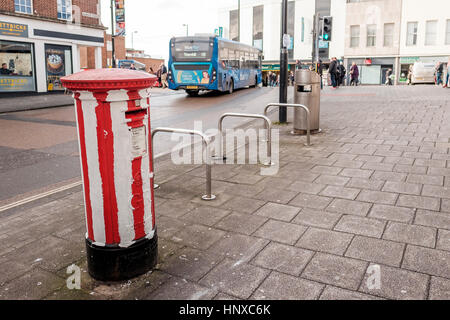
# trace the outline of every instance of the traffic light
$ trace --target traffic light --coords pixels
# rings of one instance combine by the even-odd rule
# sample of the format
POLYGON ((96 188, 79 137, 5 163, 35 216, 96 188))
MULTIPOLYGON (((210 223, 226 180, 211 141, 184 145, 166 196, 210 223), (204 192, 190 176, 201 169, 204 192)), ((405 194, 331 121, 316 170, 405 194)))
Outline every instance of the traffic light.
POLYGON ((324 16, 323 18, 323 22, 322 37, 323 41, 331 41, 332 35, 332 19, 334 19, 330 16, 324 16))

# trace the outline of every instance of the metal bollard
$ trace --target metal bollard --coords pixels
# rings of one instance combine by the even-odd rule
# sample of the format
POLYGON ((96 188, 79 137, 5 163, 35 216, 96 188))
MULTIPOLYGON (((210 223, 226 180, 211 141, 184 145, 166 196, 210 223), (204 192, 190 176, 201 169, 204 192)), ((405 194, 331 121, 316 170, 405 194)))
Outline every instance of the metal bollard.
POLYGON ((271 103, 267 105, 266 106, 264 110, 264 114, 266 117, 268 113, 268 109, 271 107, 286 107, 299 108, 303 109, 306 113, 307 129, 307 141, 306 146, 312 146, 310 136, 311 131, 310 128, 310 113, 309 108, 305 106, 300 104, 293 104, 275 103, 271 103))
POLYGON ((218 125, 218 129, 219 133, 218 137, 219 141, 219 155, 214 158, 219 159, 224 159, 223 152, 223 120, 227 117, 238 117, 247 118, 262 119, 265 121, 265 125, 267 132, 267 144, 268 162, 262 164, 268 166, 272 165, 272 155, 271 146, 272 148, 271 141, 271 131, 272 125, 270 120, 267 116, 263 115, 255 114, 231 113, 225 113, 219 118, 218 125))
MULTIPOLYGON (((175 133, 187 134, 192 135, 197 135, 201 137, 206 150, 206 194, 202 196, 202 199, 206 201, 215 200, 216 196, 212 194, 212 189, 211 185, 212 181, 211 168, 210 143, 210 139, 200 131, 173 128, 163 127, 158 127, 153 130, 151 134, 152 144, 153 147, 153 139, 156 133, 160 132, 175 133)), ((156 189, 160 186, 156 185, 156 189)), ((153 151, 152 154, 153 156, 153 151)))

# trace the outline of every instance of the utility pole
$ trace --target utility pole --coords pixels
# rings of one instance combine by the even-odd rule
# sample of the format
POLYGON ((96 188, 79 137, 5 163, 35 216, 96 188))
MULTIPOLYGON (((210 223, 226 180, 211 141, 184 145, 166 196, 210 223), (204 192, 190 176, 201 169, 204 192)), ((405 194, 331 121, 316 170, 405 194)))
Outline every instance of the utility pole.
POLYGON ((112 51, 112 67, 115 68, 116 68, 115 49, 115 41, 114 36, 115 38, 114 23, 114 9, 115 1, 113 0, 111 0, 111 33, 112 51))
POLYGON ((190 36, 189 35, 189 30, 188 32, 189 29, 187 28, 189 28, 188 24, 184 24, 182 25, 186 27, 186 37, 190 36))
POLYGON ((312 62, 314 63, 318 63, 319 59, 319 41, 320 19, 320 15, 321 14, 317 13, 314 15, 313 34, 313 38, 312 57, 312 62))
MULTIPOLYGON (((287 45, 285 41, 287 33, 287 0, 282 0, 281 34, 280 55, 280 79, 279 102, 282 103, 287 103, 287 94, 288 64, 288 52, 287 45)), ((287 112, 286 107, 279 107, 279 122, 284 124, 287 120, 287 112)))
POLYGON ((238 40, 240 43, 240 0, 238 0, 238 40))

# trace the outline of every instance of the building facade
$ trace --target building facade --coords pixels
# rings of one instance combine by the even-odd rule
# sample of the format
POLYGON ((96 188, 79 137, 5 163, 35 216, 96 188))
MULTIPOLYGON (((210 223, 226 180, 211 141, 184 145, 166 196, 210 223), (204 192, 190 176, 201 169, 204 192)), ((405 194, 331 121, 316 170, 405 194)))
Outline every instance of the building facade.
MULTIPOLYGON (((224 30, 224 37, 258 47, 263 51, 263 71, 279 71, 281 27, 281 0, 240 0, 240 11, 235 0, 232 6, 221 8, 219 12, 219 24, 224 30)), ((323 43, 320 52, 321 59, 326 62, 331 56, 344 57, 344 33, 335 30, 343 30, 345 26, 345 0, 293 0, 288 2, 288 33, 291 39, 291 43, 288 49, 288 54, 290 70, 298 60, 312 62, 312 50, 313 38, 312 34, 314 17, 316 12, 323 16, 334 15, 333 26, 333 42, 323 43)))
MULTIPOLYGON (((447 62, 450 51, 450 0, 431 0, 427 1, 413 0, 293 0, 288 2, 288 34, 293 38, 289 50, 289 63, 291 67, 297 60, 311 62, 313 39, 313 17, 315 13, 325 16, 333 16, 333 26, 332 41, 320 43, 320 57, 325 63, 333 56, 344 62, 347 71, 354 61, 359 67, 361 84, 385 84, 387 70, 392 69, 395 84, 405 83, 409 68, 416 60, 429 63, 447 62)), ((239 11, 235 0, 233 6, 223 7, 219 12, 219 21, 224 31, 224 37, 259 47, 263 50, 264 57, 263 70, 279 70, 281 25, 281 0, 241 0, 241 6, 239 11)))
POLYGON ((438 62, 447 63, 450 55, 450 1, 434 0, 429 0, 425 2, 413 0, 402 0, 402 13, 400 43, 400 50, 399 67, 400 73, 398 79, 400 83, 405 83, 409 67, 412 64, 416 61, 435 64, 438 62))
POLYGON ((400 48, 400 43, 402 7, 402 0, 377 0, 369 1, 347 0, 346 8, 345 41, 345 48, 344 52, 345 60, 344 64, 348 70, 354 61, 358 65, 360 73, 360 80, 361 84, 378 84, 385 83, 386 79, 386 72, 390 69, 398 77, 398 68, 400 48))
POLYGON ((15 92, 36 92, 40 93, 53 91, 64 90, 59 78, 79 71, 81 67, 80 52, 90 50, 88 55, 94 57, 91 67, 102 68, 102 48, 104 44, 104 28, 100 19, 99 0, 0 0, 0 64, 6 64, 7 71, 3 71, 0 75, 0 94, 15 92))

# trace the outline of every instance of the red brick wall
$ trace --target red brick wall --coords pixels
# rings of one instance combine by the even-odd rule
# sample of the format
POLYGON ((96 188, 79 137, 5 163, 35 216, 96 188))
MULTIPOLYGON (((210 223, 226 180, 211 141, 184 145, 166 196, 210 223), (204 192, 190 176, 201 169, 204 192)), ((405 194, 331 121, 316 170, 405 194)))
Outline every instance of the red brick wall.
POLYGON ((0 10, 4 11, 13 12, 15 11, 14 6, 14 0, 0 0, 0 10))
MULTIPOLYGON (((100 0, 73 0, 72 3, 73 6, 77 6, 81 9, 79 11, 81 23, 83 24, 95 26, 101 26, 101 21, 102 20, 90 17, 86 17, 82 15, 83 12, 93 14, 97 14, 97 5, 100 0)), ((53 19, 57 20, 57 0, 32 0, 33 6, 34 16, 46 18, 53 19)), ((14 0, 0 0, 0 11, 15 12, 14 4, 14 0)), ((74 9, 74 13, 78 12, 74 9)))
POLYGON ((152 67, 154 72, 156 73, 158 70, 160 66, 164 61, 163 59, 144 58, 133 57, 133 58, 130 57, 129 59, 133 59, 146 65, 146 69, 147 73, 150 69, 150 67, 152 67))
MULTIPOLYGON (((125 37, 115 37, 115 55, 117 60, 125 59, 126 57, 125 41, 125 37)), ((102 58, 103 62, 102 64, 104 68, 108 68, 107 59, 110 59, 111 62, 111 51, 107 51, 107 41, 111 41, 111 35, 105 33, 104 36, 104 45, 102 49, 102 58)))

